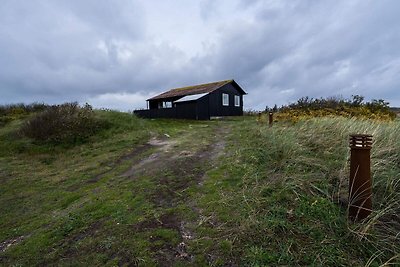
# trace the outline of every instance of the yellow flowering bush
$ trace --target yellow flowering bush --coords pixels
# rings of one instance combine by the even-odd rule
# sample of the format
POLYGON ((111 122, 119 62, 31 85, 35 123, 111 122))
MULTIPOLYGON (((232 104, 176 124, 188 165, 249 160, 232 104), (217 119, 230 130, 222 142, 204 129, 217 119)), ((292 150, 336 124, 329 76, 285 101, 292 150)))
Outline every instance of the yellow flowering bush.
POLYGON ((281 107, 275 115, 275 120, 284 121, 296 122, 300 120, 308 119, 318 117, 334 116, 349 117, 356 117, 382 121, 388 121, 396 119, 396 114, 389 109, 389 103, 382 100, 374 100, 365 103, 363 102, 364 98, 358 95, 353 97, 353 99, 347 100, 338 98, 316 99, 305 97, 300 99, 295 103, 281 107))

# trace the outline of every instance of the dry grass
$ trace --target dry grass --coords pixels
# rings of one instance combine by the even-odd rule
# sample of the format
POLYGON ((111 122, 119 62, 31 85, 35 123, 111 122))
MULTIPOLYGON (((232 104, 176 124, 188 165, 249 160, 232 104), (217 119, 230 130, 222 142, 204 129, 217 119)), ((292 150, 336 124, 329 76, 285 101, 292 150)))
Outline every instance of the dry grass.
MULTIPOLYGON (((361 223, 348 223, 348 230, 359 240, 368 242, 377 249, 372 258, 379 258, 380 255, 393 255, 384 264, 399 260, 400 246, 400 144, 399 140, 400 132, 400 125, 399 121, 387 122, 367 120, 353 118, 349 119, 341 118, 320 118, 301 122, 298 126, 298 133, 309 133, 309 142, 322 146, 327 153, 335 153, 335 147, 341 147, 343 152, 347 144, 349 134, 356 133, 373 135, 374 142, 371 152, 371 164, 373 184, 373 212, 366 220, 361 223)), ((346 196, 348 191, 349 149, 346 147, 346 153, 342 159, 342 167, 333 174, 331 182, 335 181, 337 176, 337 189, 330 192, 332 200, 338 199, 338 196, 346 196)), ((311 158, 308 163, 311 165, 313 161, 311 158)), ((307 162, 303 157, 301 160, 307 162)))
POLYGON ((219 169, 206 184, 209 196, 202 198, 219 233, 205 235, 209 238, 229 240, 231 256, 240 257, 242 263, 257 266, 282 264, 294 265, 342 266, 354 265, 359 266, 371 264, 375 266, 399 263, 399 226, 400 190, 399 186, 400 160, 400 144, 397 139, 400 133, 400 123, 396 121, 385 122, 363 119, 336 117, 324 117, 305 120, 301 120, 297 123, 287 122, 277 122, 271 128, 265 123, 256 123, 257 116, 237 125, 231 138, 229 150, 231 154, 226 160, 226 166, 219 169), (372 162, 374 211, 368 219, 361 223, 355 224, 347 220, 346 208, 340 205, 339 199, 348 196, 349 157, 348 136, 353 133, 368 133, 374 136, 372 155, 372 162), (215 193, 215 185, 219 187, 215 193))

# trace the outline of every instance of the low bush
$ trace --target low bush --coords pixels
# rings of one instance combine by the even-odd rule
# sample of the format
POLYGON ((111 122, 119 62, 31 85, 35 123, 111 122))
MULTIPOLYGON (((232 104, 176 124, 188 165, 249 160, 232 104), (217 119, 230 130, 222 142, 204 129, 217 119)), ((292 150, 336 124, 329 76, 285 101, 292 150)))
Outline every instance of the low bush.
POLYGON ((33 139, 37 141, 45 141, 57 143, 68 143, 82 141, 94 134, 100 129, 105 127, 105 123, 102 121, 96 118, 91 106, 87 104, 81 108, 76 101, 72 103, 65 103, 61 105, 57 105, 51 106, 42 112, 37 114, 23 124, 20 130, 20 133, 25 136, 33 139))

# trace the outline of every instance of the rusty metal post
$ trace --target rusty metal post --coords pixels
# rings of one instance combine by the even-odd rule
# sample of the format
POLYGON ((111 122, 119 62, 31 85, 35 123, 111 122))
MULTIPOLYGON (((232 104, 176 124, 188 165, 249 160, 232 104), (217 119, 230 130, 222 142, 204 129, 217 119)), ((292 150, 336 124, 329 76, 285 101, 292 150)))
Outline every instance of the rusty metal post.
POLYGON ((269 126, 271 127, 273 123, 273 112, 269 112, 269 126))
POLYGON ((257 119, 259 123, 262 123, 261 118, 262 120, 262 112, 259 112, 258 114, 258 118, 257 119))
POLYGON ((350 135, 349 145, 351 149, 350 164, 349 194, 349 218, 355 221, 365 219, 372 211, 372 184, 371 177, 370 156, 370 152, 372 145, 372 135, 360 134, 350 135))

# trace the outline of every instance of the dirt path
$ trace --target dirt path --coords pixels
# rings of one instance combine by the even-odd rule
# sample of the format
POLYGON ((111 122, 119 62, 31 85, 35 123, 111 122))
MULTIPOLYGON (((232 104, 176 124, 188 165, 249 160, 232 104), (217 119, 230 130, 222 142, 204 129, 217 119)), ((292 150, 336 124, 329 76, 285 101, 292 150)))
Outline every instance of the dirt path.
MULTIPOLYGON (((110 265, 129 266, 155 266, 194 265, 212 260, 209 256, 210 252, 205 252, 197 245, 203 240, 204 218, 198 198, 203 196, 208 179, 208 172, 219 165, 219 157, 225 155, 226 137, 231 131, 232 123, 225 121, 209 121, 211 122, 180 123, 154 128, 158 133, 154 133, 147 143, 138 144, 125 141, 126 144, 132 144, 132 148, 117 146, 125 152, 116 151, 109 159, 105 156, 99 161, 92 159, 70 167, 71 173, 60 179, 55 179, 53 183, 37 182, 35 189, 43 187, 44 193, 41 197, 39 192, 33 192, 34 202, 30 215, 20 217, 28 220, 22 224, 26 228, 12 235, 7 235, 0 240, 0 262, 10 263, 33 262, 37 265, 82 265, 94 261, 99 265, 106 262, 110 265), (30 252, 33 246, 38 247, 37 251, 30 252), (20 251, 27 251, 23 256, 20 251), (161 132, 162 129, 171 135, 161 132)), ((56 163, 40 165, 41 176, 57 174, 56 163)), ((93 152, 82 158, 83 160, 97 153, 93 152)), ((40 181, 39 174, 35 174, 36 181, 40 181)))
POLYGON ((147 144, 156 148, 155 152, 138 161, 134 161, 132 166, 121 176, 130 179, 134 179, 142 175, 150 176, 155 185, 154 190, 148 193, 148 197, 160 215, 156 217, 145 220, 134 226, 135 230, 140 232, 153 231, 157 229, 168 229, 178 233, 179 239, 178 245, 166 243, 160 245, 156 237, 150 241, 154 244, 151 248, 160 266, 170 266, 177 261, 185 261, 189 263, 193 261, 193 257, 190 253, 189 241, 196 237, 195 229, 201 216, 200 211, 196 206, 196 202, 187 191, 194 190, 203 184, 207 171, 216 166, 218 157, 223 155, 226 142, 225 138, 230 132, 230 127, 222 122, 208 127, 194 129, 178 138, 170 138, 166 135, 152 138, 147 144), (189 209, 193 215, 188 218, 178 210, 189 209))

